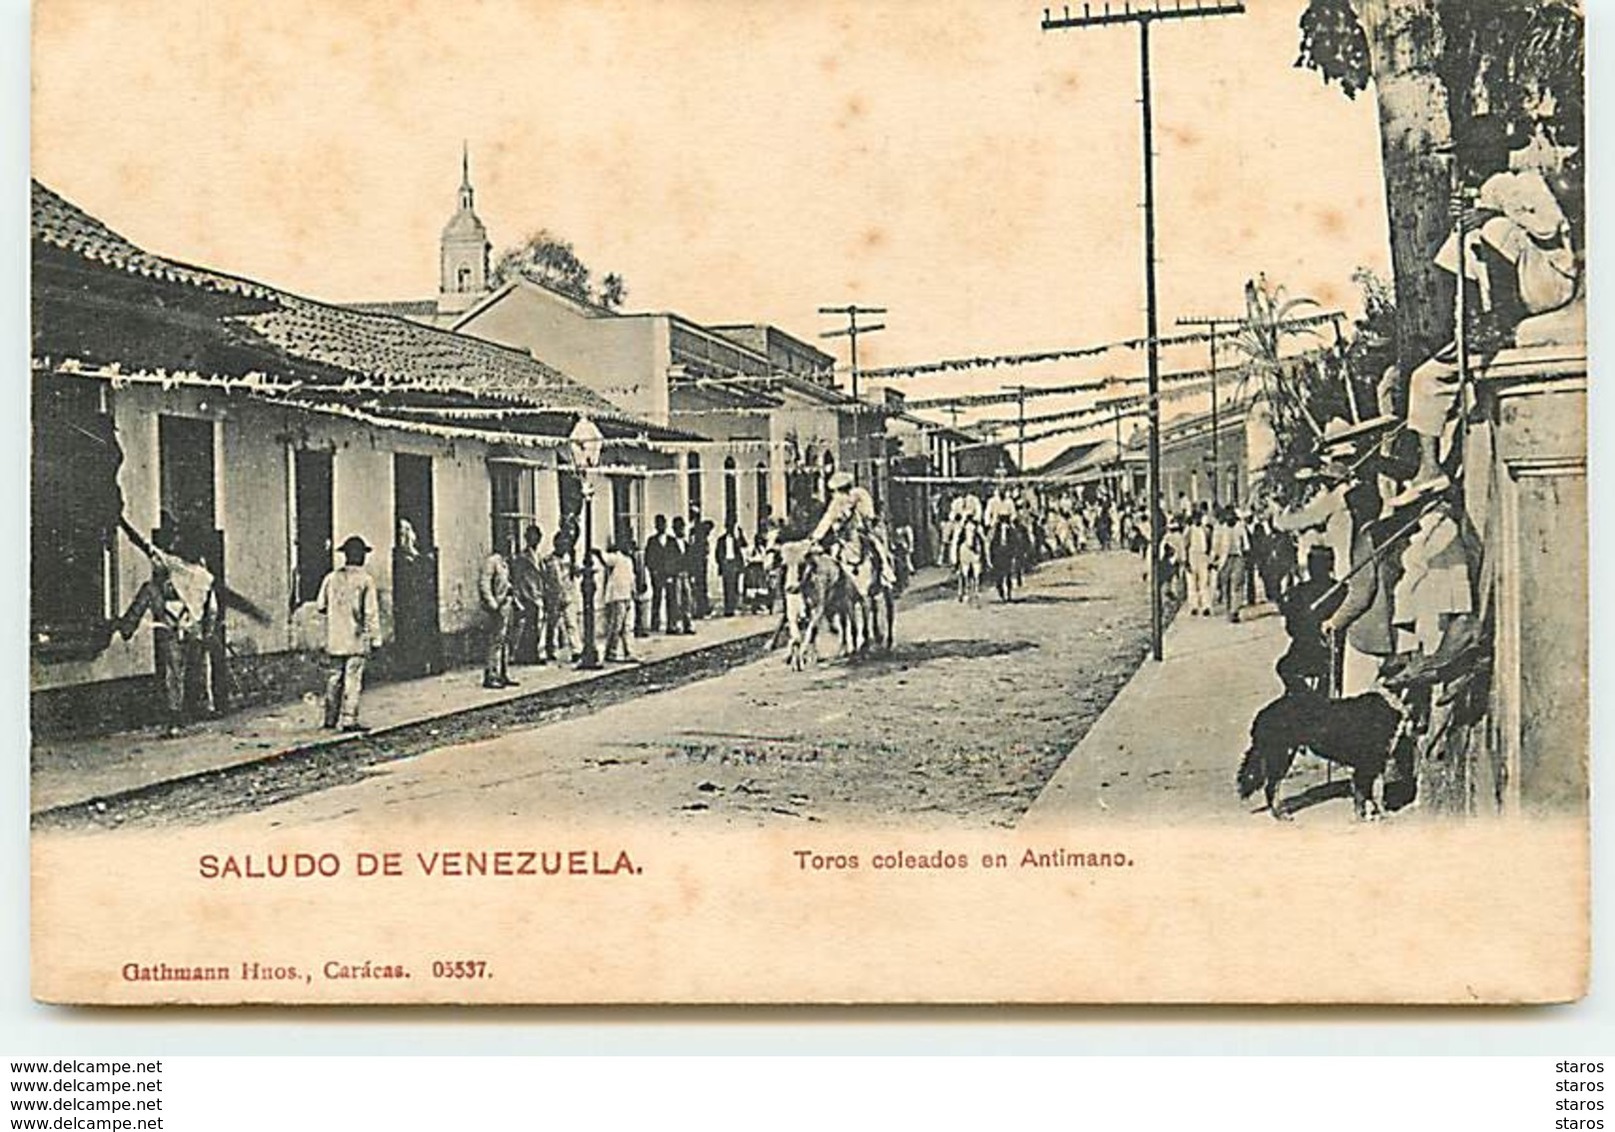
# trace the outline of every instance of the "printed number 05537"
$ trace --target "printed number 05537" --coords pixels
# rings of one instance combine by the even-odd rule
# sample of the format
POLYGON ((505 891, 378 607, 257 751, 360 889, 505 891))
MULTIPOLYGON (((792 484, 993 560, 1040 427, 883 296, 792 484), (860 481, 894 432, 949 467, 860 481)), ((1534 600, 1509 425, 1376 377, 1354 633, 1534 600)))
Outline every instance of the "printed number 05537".
POLYGON ((432 962, 431 971, 433 978, 462 979, 479 979, 488 977, 487 964, 484 960, 441 960, 432 962))

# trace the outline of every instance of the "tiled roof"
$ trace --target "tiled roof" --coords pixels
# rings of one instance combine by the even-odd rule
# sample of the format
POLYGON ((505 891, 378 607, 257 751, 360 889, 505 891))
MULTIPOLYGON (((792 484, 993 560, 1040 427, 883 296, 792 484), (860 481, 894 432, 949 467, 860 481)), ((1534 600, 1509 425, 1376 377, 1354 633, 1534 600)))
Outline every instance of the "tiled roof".
POLYGON ((312 301, 268 286, 167 260, 140 248, 36 181, 32 182, 32 239, 123 272, 203 289, 251 296, 269 302, 269 310, 221 319, 223 331, 270 346, 285 355, 350 375, 365 384, 381 384, 397 390, 424 390, 503 399, 541 409, 583 413, 627 423, 635 420, 587 387, 525 353, 384 314, 373 314, 312 301))
POLYGON ((624 417, 614 406, 590 389, 520 351, 397 318, 371 315, 303 300, 292 300, 265 312, 231 319, 287 354, 340 369, 393 388, 430 389, 509 399, 538 407, 624 417))
POLYGON ((31 182, 31 237, 35 241, 74 253, 85 259, 138 275, 220 291, 262 298, 274 298, 274 290, 259 284, 163 259, 140 248, 35 180, 31 182))
POLYGON ((419 300, 405 300, 349 303, 341 304, 348 309, 365 313, 384 314, 405 317, 415 317, 434 316, 438 313, 436 299, 421 299, 419 300))

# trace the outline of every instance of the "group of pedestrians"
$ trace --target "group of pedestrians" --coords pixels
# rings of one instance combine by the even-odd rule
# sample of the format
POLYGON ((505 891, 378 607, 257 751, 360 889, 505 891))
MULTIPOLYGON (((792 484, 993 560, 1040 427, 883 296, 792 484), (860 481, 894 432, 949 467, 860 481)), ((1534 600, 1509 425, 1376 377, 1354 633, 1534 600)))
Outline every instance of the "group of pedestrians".
POLYGON ((656 515, 642 554, 648 603, 644 621, 647 631, 674 634, 693 634, 693 623, 717 615, 728 617, 772 605, 771 584, 767 564, 768 553, 781 536, 782 526, 766 514, 751 540, 738 523, 732 522, 714 538, 714 524, 696 514, 687 525, 682 518, 656 515), (709 581, 715 572, 719 582, 719 606, 713 604, 709 581))
MULTIPOLYGON (((696 623, 715 614, 708 571, 720 580, 722 616, 734 616, 770 590, 764 559, 779 536, 779 524, 766 516, 752 540, 734 523, 713 539, 714 525, 696 513, 688 520, 658 515, 642 548, 623 536, 581 558, 576 517, 568 517, 550 539, 536 523, 510 535, 485 558, 477 583, 484 687, 494 691, 519 685, 512 668, 573 662, 583 650, 582 583, 586 564, 593 571, 596 630, 605 662, 638 663, 630 640, 656 632, 693 636, 696 623)), ((211 688, 209 641, 219 623, 219 600, 210 571, 178 548, 167 523, 148 552, 152 575, 113 627, 127 639, 147 616, 155 629, 158 684, 169 734, 177 734, 197 698, 194 685, 211 688)), ((367 667, 384 640, 380 593, 367 563, 375 548, 355 533, 336 547, 341 561, 323 577, 313 604, 323 621, 319 643, 326 664, 323 727, 361 733, 360 703, 367 667)), ((409 544, 401 522, 401 546, 409 544)))
POLYGON ((1258 579, 1266 576, 1257 568, 1259 544, 1265 533, 1254 529, 1249 513, 1233 506, 1214 507, 1203 501, 1193 505, 1186 504, 1168 519, 1162 541, 1162 584, 1182 601, 1190 616, 1210 616, 1219 611, 1237 622, 1241 610, 1257 601, 1258 579))
POLYGON ((590 551, 588 563, 579 562, 574 523, 564 523, 544 552, 545 534, 535 523, 524 530, 519 550, 513 537, 486 558, 478 581, 478 597, 484 623, 485 649, 483 686, 496 690, 519 685, 510 673, 511 665, 539 666, 572 661, 582 650, 582 581, 585 568, 592 569, 606 661, 634 662, 628 639, 632 623, 631 609, 636 599, 635 564, 620 540, 590 551))
POLYGON ((582 579, 586 568, 593 570, 598 634, 605 662, 638 663, 629 641, 656 633, 694 635, 696 623, 715 614, 708 577, 713 566, 720 582, 722 615, 731 617, 741 610, 744 578, 755 562, 752 547, 736 523, 713 540, 714 525, 697 514, 690 517, 658 515, 642 548, 623 536, 589 552, 587 563, 580 557, 573 523, 565 523, 544 554, 544 533, 534 524, 524 531, 521 548, 499 547, 487 557, 477 586, 486 642, 484 686, 494 690, 518 685, 510 666, 571 662, 582 650, 582 579))

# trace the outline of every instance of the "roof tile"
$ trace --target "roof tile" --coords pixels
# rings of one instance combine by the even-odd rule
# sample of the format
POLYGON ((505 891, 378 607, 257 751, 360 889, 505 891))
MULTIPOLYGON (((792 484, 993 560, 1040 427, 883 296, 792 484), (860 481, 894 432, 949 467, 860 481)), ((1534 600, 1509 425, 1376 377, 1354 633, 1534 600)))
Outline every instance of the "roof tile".
POLYGON ((626 423, 637 421, 589 388, 524 352, 396 317, 325 304, 247 280, 175 262, 145 251, 40 183, 32 181, 32 239, 127 272, 212 291, 248 295, 271 302, 270 310, 225 319, 236 331, 269 344, 285 355, 351 374, 362 383, 381 384, 399 390, 427 390, 499 398, 540 409, 582 413, 626 423))

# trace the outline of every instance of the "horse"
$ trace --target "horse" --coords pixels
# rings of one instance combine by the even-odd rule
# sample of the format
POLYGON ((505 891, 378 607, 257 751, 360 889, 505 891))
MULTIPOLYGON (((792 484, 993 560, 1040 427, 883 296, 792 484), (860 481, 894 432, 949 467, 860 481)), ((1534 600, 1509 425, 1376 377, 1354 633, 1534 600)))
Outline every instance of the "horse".
POLYGON ((845 580, 845 601, 847 616, 843 624, 843 651, 850 655, 863 654, 877 641, 883 649, 891 650, 894 638, 895 590, 884 579, 881 560, 869 540, 853 536, 836 545, 835 557, 845 580))
POLYGON ((986 554, 985 538, 980 524, 972 518, 966 518, 960 525, 956 534, 954 552, 958 599, 962 603, 974 603, 979 605, 979 592, 986 554))
POLYGON ((1022 540, 1019 528, 1012 519, 1000 519, 993 524, 986 554, 988 570, 993 580, 1000 599, 1005 602, 1012 600, 1014 589, 1021 579, 1022 540))
POLYGON ((1034 515, 1027 513, 1017 520, 1014 531, 1017 549, 1017 554, 1014 561, 1015 583, 1016 587, 1023 587, 1026 569, 1038 561, 1037 552, 1042 543, 1041 524, 1034 515))
POLYGON ((787 663, 793 670, 802 671, 810 660, 817 662, 817 634, 825 618, 833 613, 839 614, 844 641, 851 618, 847 605, 848 584, 845 573, 837 560, 809 540, 782 544, 776 548, 780 563, 781 585, 784 600, 782 631, 788 643, 787 663))

